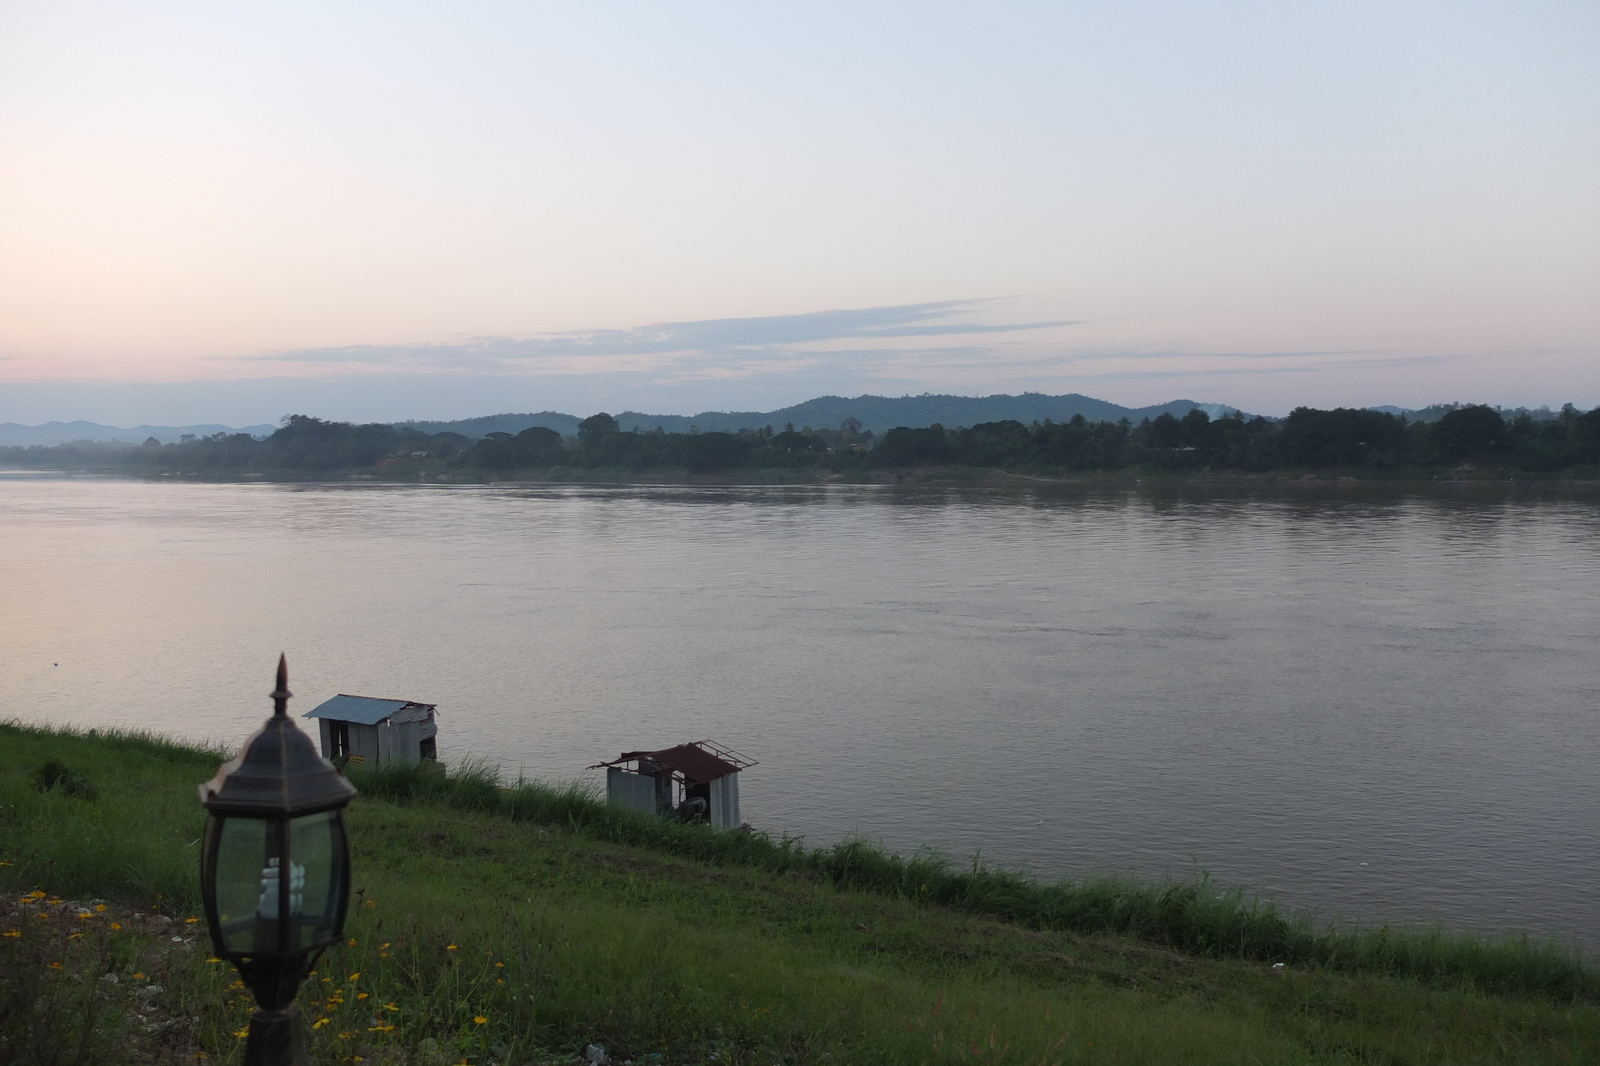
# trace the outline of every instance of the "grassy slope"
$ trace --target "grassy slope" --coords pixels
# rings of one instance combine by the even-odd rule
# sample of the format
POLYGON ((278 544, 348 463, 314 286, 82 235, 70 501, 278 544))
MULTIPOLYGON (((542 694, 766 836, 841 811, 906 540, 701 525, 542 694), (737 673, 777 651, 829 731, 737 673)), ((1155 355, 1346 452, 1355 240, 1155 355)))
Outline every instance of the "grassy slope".
MULTIPOLYGON (((1296 964, 1277 972, 1264 962, 1198 956, 1132 938, 1043 929, 889 893, 841 888, 817 864, 793 863, 788 871, 689 857, 683 839, 649 847, 619 843, 615 826, 559 814, 548 800, 523 823, 498 812, 449 809, 424 801, 401 805, 367 796, 350 811, 359 898, 348 931, 354 943, 335 949, 303 993, 320 1061, 574 1061, 586 1043, 603 1043, 617 1060, 659 1053, 671 1062, 1016 1062, 1564 1062, 1600 1060, 1600 1009, 1588 978, 1558 994, 1494 994, 1436 976, 1431 982, 1296 964)), ((14 896, 35 889, 79 900, 100 896, 149 909, 157 900, 180 920, 194 913, 199 813, 193 786, 214 771, 218 756, 138 740, 68 736, 0 726, 0 878, 14 896), (33 791, 32 770, 52 756, 87 775, 102 791, 94 802, 33 791)), ((174 1061, 234 1061, 246 1006, 202 948, 133 927, 55 944, 43 938, 52 921, 11 919, 24 936, 0 939, 0 1017, 0 1059, 23 1062, 20 999, 44 989, 98 987, 92 979, 72 985, 72 970, 96 967, 128 977, 136 966, 157 974, 179 1023, 154 1044, 132 1011, 102 1011, 90 1061, 152 1055, 174 1061), (68 960, 64 970, 22 973, 53 953, 68 960)), ((34 1061, 74 1061, 33 1051, 34 1061)))

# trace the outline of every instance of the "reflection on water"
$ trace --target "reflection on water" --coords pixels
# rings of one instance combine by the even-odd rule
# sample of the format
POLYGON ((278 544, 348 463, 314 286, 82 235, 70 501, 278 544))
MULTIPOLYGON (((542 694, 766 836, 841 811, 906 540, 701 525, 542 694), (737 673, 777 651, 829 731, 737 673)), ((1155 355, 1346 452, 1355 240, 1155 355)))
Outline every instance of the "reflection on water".
POLYGON ((515 773, 562 779, 620 751, 710 736, 761 760, 742 786, 746 817, 823 843, 857 831, 904 850, 923 844, 1054 875, 1113 870, 1185 875, 1199 868, 1290 902, 1365 921, 1417 918, 1556 933, 1599 950, 1600 856, 1600 497, 1590 491, 1448 485, 1426 491, 1324 484, 1265 490, 1192 486, 957 491, 874 487, 597 489, 593 488, 187 485, 39 479, 0 480, 0 547, 7 561, 0 652, 9 714, 36 721, 141 725, 194 738, 238 741, 265 717, 277 651, 288 651, 300 712, 338 691, 438 702, 443 756, 481 756, 515 773))

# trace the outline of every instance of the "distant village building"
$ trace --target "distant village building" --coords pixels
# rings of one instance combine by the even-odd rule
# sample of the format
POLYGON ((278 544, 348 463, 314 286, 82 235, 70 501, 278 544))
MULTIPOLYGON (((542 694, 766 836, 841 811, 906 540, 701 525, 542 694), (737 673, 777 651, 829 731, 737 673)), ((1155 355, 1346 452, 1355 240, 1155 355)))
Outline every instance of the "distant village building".
POLYGON ((688 821, 707 821, 716 828, 735 829, 742 825, 739 797, 739 773, 757 763, 711 741, 703 740, 656 751, 623 752, 617 759, 590 767, 607 769, 607 800, 629 808, 688 821))
POLYGON ((339 694, 306 713, 304 717, 319 719, 322 755, 329 760, 346 759, 350 762, 377 765, 396 763, 412 765, 437 758, 435 705, 412 701, 339 694))

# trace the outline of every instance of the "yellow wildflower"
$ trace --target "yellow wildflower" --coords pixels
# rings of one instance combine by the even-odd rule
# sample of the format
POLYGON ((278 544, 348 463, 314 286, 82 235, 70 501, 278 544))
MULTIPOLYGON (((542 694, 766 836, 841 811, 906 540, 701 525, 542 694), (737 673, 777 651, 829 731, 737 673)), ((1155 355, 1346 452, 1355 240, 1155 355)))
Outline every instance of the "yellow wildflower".
POLYGON ((95 906, 95 910, 102 913, 107 910, 107 905, 102 903, 95 906))
POLYGON ((110 928, 113 930, 121 930, 123 926, 119 923, 114 921, 110 923, 110 928))
POLYGON ((475 1024, 482 1025, 487 1022, 487 1017, 480 1015, 474 1017, 475 1024))

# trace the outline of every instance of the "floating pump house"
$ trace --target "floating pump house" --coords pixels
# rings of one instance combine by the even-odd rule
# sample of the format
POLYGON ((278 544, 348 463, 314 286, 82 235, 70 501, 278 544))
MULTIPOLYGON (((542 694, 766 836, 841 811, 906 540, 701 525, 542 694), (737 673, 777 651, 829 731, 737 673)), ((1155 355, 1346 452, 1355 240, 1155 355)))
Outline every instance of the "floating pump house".
POLYGON ((349 762, 382 765, 395 762, 412 765, 437 758, 435 705, 412 701, 339 694, 306 713, 303 717, 319 719, 322 755, 331 760, 343 758, 349 762))
POLYGON ((588 767, 607 770, 607 800, 630 808, 687 821, 707 821, 716 828, 733 829, 740 827, 739 773, 757 763, 707 739, 656 751, 623 752, 618 759, 588 767))

